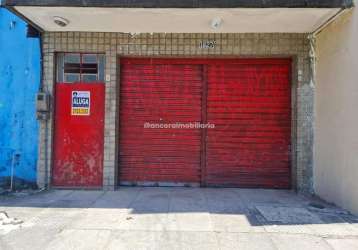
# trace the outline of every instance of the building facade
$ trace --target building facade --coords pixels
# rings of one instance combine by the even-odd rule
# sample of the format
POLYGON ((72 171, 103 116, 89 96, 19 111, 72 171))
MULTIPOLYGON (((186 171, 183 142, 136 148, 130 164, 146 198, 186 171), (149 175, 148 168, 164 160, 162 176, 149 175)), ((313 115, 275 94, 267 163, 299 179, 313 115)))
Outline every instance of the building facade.
MULTIPOLYGON (((244 58, 248 57, 261 58, 292 58, 293 69, 290 89, 292 96, 290 106, 292 110, 292 127, 293 147, 292 168, 292 178, 297 180, 297 184, 301 189, 310 190, 312 185, 312 136, 313 122, 312 117, 306 115, 312 113, 313 105, 313 89, 309 84, 309 60, 308 55, 309 45, 306 34, 166 34, 162 33, 131 35, 132 34, 69 32, 49 32, 44 34, 44 82, 48 92, 53 94, 55 79, 55 61, 56 51, 92 53, 104 53, 106 58, 106 75, 110 74, 110 80, 105 83, 105 109, 103 183, 104 187, 113 187, 118 185, 118 165, 119 129, 120 81, 120 71, 119 67, 121 58, 134 56, 138 57, 193 58, 244 58), (212 39, 217 42, 215 48, 200 49, 199 42, 212 39), (295 124, 300 120, 300 125, 295 124)), ((40 159, 39 183, 43 183, 45 174, 51 177, 51 173, 45 173, 44 150, 51 147, 42 147, 40 159)), ((44 143, 45 126, 42 124, 41 135, 42 144, 44 143)), ((51 141, 52 134, 48 133, 47 141, 51 141)), ((51 119, 49 127, 55 126, 51 119)))
MULTIPOLYGON (((177 58, 185 57, 194 58, 239 58, 243 57, 272 58, 291 58, 294 71, 291 88, 292 98, 292 125, 299 121, 305 124, 310 124, 308 128, 293 125, 292 130, 293 142, 293 148, 299 155, 292 158, 293 168, 293 179, 297 179, 298 187, 309 190, 311 186, 312 168, 312 143, 308 143, 312 132, 312 119, 307 114, 313 107, 313 90, 310 86, 308 74, 309 68, 308 51, 309 47, 306 35, 290 34, 171 34, 143 34, 137 35, 101 33, 78 33, 72 32, 52 33, 44 33, 44 82, 48 92, 53 93, 55 81, 55 51, 94 53, 104 53, 106 58, 106 75, 110 74, 110 80, 105 83, 106 94, 105 101, 104 148, 103 186, 115 187, 117 183, 118 140, 119 136, 118 125, 118 107, 120 103, 119 60, 123 57, 135 56, 142 57, 154 57, 177 58), (213 38, 218 43, 214 49, 199 49, 199 42, 213 38), (301 108, 297 107, 298 102, 301 108)), ((39 180, 44 181, 45 169, 44 146, 40 156, 40 163, 39 180)), ((45 131, 43 126, 41 137, 43 144, 45 131)), ((47 141, 51 141, 53 135, 49 133, 47 141)), ((46 175, 51 177, 51 172, 46 175)))
POLYGON ((10 186, 11 175, 16 185, 25 185, 35 186, 37 177, 38 136, 39 126, 36 120, 35 109, 35 96, 39 89, 40 77, 40 43, 38 38, 28 38, 26 33, 27 31, 26 23, 18 17, 4 8, 0 7, 0 111, 0 186, 6 188, 10 186))
POLYGON ((228 1, 220 5, 214 1, 190 1, 172 2, 132 1, 78 1, 54 4, 50 1, 11 1, 6 2, 7 7, 31 21, 42 33, 43 48, 43 91, 51 97, 49 119, 41 122, 39 156, 37 181, 39 186, 104 188, 110 190, 122 185, 218 186, 229 187, 290 188, 309 193, 313 193, 314 135, 314 107, 315 87, 314 80, 315 47, 312 35, 353 4, 349 1, 317 1, 309 5, 306 1, 284 1, 276 3, 257 1, 228 1), (215 128, 197 128, 195 124, 215 124, 215 128), (182 122, 187 128, 170 127, 182 122))

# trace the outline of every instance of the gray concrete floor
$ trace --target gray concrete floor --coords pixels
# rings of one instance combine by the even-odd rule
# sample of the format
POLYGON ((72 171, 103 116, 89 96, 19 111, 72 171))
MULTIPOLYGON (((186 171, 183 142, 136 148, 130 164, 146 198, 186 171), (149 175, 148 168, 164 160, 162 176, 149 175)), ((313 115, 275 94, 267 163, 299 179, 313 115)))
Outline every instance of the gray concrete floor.
POLYGON ((358 218, 343 210, 318 200, 297 195, 292 191, 247 189, 210 189, 188 188, 121 188, 115 192, 54 190, 22 197, 0 196, 0 211, 6 211, 10 217, 17 218, 24 222, 19 225, 0 225, 0 250, 17 249, 65 249, 174 249, 282 249, 286 250, 297 249, 327 249, 358 250, 358 218), (311 203, 324 205, 319 209, 311 203))

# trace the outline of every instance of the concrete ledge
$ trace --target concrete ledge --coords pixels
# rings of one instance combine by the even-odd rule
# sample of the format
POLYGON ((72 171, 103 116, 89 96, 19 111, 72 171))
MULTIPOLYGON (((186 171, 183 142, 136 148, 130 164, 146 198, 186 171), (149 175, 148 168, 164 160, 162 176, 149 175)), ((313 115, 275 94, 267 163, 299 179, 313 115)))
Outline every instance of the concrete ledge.
POLYGON ((301 0, 273 0, 269 1, 257 0, 180 0, 182 1, 174 0, 58 0, 60 1, 52 0, 5 0, 5 5, 10 6, 50 6, 57 7, 55 6, 78 7, 107 7, 130 8, 345 8, 353 6, 353 0, 317 0, 313 1, 301 0))

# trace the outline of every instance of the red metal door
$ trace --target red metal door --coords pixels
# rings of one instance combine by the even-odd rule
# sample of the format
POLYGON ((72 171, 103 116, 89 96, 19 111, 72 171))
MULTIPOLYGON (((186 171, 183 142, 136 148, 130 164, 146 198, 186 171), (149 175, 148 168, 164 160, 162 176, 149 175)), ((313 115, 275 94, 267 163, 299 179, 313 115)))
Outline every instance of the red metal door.
POLYGON ((105 97, 104 84, 98 83, 56 83, 55 129, 54 142, 54 161, 52 179, 53 186, 64 187, 102 187, 103 163, 104 120, 104 105, 105 97))
POLYGON ((131 184, 135 183, 152 185, 158 183, 200 184, 200 165, 201 131, 197 128, 144 128, 145 123, 149 123, 155 126, 161 123, 161 126, 179 123, 185 124, 199 122, 201 121, 201 110, 202 66, 178 63, 174 60, 146 59, 121 59, 120 124, 120 164, 119 179, 121 184, 131 184))
POLYGON ((270 60, 264 59, 245 59, 234 62, 225 63, 225 61, 213 63, 208 66, 208 85, 207 116, 208 122, 215 124, 216 128, 207 130, 206 169, 206 183, 211 186, 259 187, 272 188, 290 188, 290 151, 291 125, 290 60, 274 59, 270 60))

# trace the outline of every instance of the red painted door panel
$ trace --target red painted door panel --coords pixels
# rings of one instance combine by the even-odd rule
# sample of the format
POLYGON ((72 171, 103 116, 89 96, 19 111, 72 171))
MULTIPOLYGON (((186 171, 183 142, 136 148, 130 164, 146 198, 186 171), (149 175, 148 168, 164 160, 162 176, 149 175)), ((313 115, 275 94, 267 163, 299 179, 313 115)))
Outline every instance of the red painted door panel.
POLYGON ((103 163, 104 122, 105 86, 101 83, 77 83, 73 84, 57 83, 56 88, 55 124, 54 147, 54 161, 52 179, 53 186, 64 187, 102 187, 103 163), (90 92, 90 108, 89 115, 71 115, 72 97, 72 91, 86 91, 90 92))
POLYGON ((202 69, 202 65, 178 64, 173 64, 169 62, 155 62, 148 60, 125 59, 121 61, 120 125, 120 142, 119 146, 120 162, 119 180, 121 184, 144 183, 200 183, 200 163, 201 133, 200 129, 190 129, 166 128, 162 129, 144 128, 144 123, 162 124, 201 122, 202 69))
POLYGON ((291 125, 290 60, 262 60, 242 59, 239 64, 231 63, 216 63, 208 66, 208 82, 207 115, 208 122, 215 124, 215 129, 209 129, 207 133, 206 156, 206 183, 210 186, 258 187, 271 188, 290 188, 290 151, 291 125))

